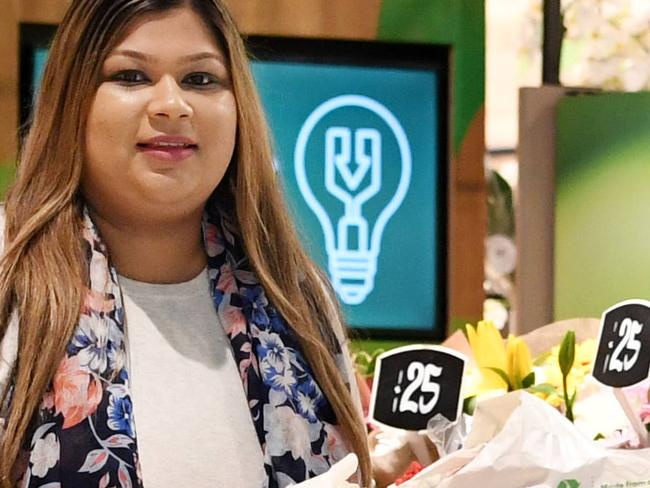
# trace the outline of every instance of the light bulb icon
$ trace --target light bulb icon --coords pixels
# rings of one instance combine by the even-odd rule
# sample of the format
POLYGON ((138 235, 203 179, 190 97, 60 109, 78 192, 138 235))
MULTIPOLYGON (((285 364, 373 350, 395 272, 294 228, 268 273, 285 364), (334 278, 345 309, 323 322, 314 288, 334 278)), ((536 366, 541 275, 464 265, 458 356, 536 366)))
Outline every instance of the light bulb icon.
POLYGON ((328 100, 320 105, 308 116, 299 133, 294 154, 294 167, 296 179, 303 198, 318 219, 323 231, 328 259, 328 269, 333 286, 343 303, 350 305, 362 304, 374 288, 383 232, 388 222, 401 205, 408 191, 412 170, 412 156, 406 133, 395 115, 379 102, 366 96, 356 95, 342 95, 328 100), (317 164, 322 161, 322 183, 327 193, 343 204, 344 211, 342 215, 331 215, 317 197, 307 172, 307 147, 315 132, 316 127, 322 119, 338 110, 351 107, 366 110, 378 117, 387 125, 395 139, 399 150, 399 160, 384 158, 384 143, 381 132, 373 127, 354 128, 338 123, 327 128, 324 132, 324 153, 319 156, 317 164), (383 191, 382 177, 388 164, 393 169, 399 165, 399 181, 394 189, 383 191), (364 205, 371 201, 376 205, 380 199, 383 209, 371 220, 364 213, 364 205))

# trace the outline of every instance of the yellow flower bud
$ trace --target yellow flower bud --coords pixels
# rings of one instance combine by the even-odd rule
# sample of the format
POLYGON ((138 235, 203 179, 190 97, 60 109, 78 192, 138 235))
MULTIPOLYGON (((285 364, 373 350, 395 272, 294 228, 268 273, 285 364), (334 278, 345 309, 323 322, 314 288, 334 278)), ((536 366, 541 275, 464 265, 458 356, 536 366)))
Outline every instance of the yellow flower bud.
POLYGON ((526 376, 530 374, 532 370, 532 360, 530 352, 527 345, 523 339, 510 335, 508 339, 506 347, 507 363, 507 374, 514 389, 521 389, 523 380, 526 376))

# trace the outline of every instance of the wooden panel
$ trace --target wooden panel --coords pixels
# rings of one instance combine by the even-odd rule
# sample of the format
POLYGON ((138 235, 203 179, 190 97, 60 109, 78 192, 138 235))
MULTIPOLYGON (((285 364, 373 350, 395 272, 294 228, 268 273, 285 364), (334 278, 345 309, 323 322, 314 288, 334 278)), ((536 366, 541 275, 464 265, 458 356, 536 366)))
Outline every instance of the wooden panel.
MULTIPOLYGON (((359 39, 375 39, 382 0, 225 0, 243 31, 249 34, 260 34, 359 39)), ((55 24, 60 22, 71 0, 2 0, 15 2, 20 8, 20 18, 22 22, 55 24)))
POLYGON ((381 10, 381 0, 226 0, 236 19, 242 32, 253 34, 355 39, 375 39, 381 10))
POLYGON ((20 7, 20 18, 22 22, 28 23, 57 24, 61 21, 66 11, 72 0, 18 0, 20 7))
POLYGON ((449 318, 474 320, 478 317, 482 317, 484 270, 484 245, 487 229, 487 194, 484 171, 484 111, 482 108, 475 116, 464 140, 457 158, 452 164, 450 183, 449 272, 449 318))
POLYGON ((20 21, 35 24, 58 24, 61 20, 72 0, 19 0, 20 6, 20 21))
POLYGON ((2 117, 0 117, 0 163, 11 161, 16 158, 17 144, 18 114, 18 78, 19 74, 18 61, 18 15, 16 9, 17 5, 14 0, 0 0, 0 32, 2 32, 2 42, 0 42, 0 106, 2 110, 2 117))

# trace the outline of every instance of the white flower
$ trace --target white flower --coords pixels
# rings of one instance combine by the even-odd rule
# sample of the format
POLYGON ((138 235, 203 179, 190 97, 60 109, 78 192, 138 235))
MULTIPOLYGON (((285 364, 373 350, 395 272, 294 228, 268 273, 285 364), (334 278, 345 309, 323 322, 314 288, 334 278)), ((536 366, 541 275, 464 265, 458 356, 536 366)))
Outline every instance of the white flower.
POLYGON ((592 4, 591 5, 578 2, 574 2, 571 6, 567 7, 564 13, 566 32, 567 37, 572 38, 587 38, 592 37, 595 31, 602 25, 603 21, 599 9, 592 4))
POLYGON ((284 369, 277 370, 271 362, 268 354, 259 362, 260 371, 265 382, 271 383, 272 389, 284 391, 287 395, 291 393, 291 389, 297 382, 293 369, 288 365, 282 365, 284 369))
POLYGON ((650 29, 648 29, 648 30, 638 37, 639 43, 642 49, 647 50, 645 51, 650 51, 650 29))
MULTIPOLYGON (((330 424, 324 423, 323 427, 327 436, 328 442, 323 445, 322 454, 329 457, 329 462, 333 464, 343 459, 350 452, 345 443, 341 434, 338 429, 330 424)), ((312 458, 310 461, 310 469, 315 472, 321 472, 317 466, 317 460, 312 458)))
POLYGON ((298 393, 298 399, 299 409, 307 418, 312 419, 316 419, 316 409, 315 400, 308 395, 300 391, 298 393))
MULTIPOLYGON (((324 455, 323 454, 319 455, 313 455, 306 459, 307 470, 317 475, 321 475, 329 470, 331 466, 325 459, 324 455)), ((357 485, 344 485, 347 486, 359 486, 357 485)))
POLYGON ((117 398, 122 398, 126 397, 129 393, 129 392, 126 385, 120 384, 114 383, 116 384, 111 384, 107 389, 108 392, 113 396, 117 398))
POLYGON ((296 379, 293 371, 291 368, 287 368, 281 373, 277 374, 271 378, 272 382, 272 387, 275 389, 280 389, 288 393, 291 391, 291 387, 296 384, 296 379))
POLYGON ((268 404, 264 406, 264 428, 266 432, 266 444, 268 452, 271 456, 280 457, 290 452, 294 460, 301 458, 307 459, 311 452, 311 443, 318 440, 320 432, 320 423, 310 425, 308 421, 287 406, 275 407, 268 404))
POLYGON ((266 351, 264 358, 275 370, 279 372, 290 364, 289 351, 288 351, 279 335, 275 333, 270 333, 266 331, 261 331, 259 335, 260 344, 266 351))
POLYGON ((126 349, 123 344, 124 340, 124 334, 117 324, 116 321, 106 316, 105 319, 108 323, 108 358, 111 369, 118 371, 124 367, 126 363, 126 349))
POLYGON ((109 271, 108 263, 104 255, 94 250, 90 263, 89 278, 90 276, 90 286, 92 290, 103 293, 106 289, 108 278, 108 269, 109 271))
POLYGON ((601 5, 600 10, 603 18, 608 21, 615 22, 619 20, 624 15, 625 9, 626 0, 622 2, 621 0, 601 0, 601 5))
POLYGON ((48 471, 56 465, 59 460, 60 454, 60 449, 58 441, 54 433, 50 433, 44 438, 38 439, 32 451, 30 458, 32 465, 31 473, 35 476, 41 478, 45 477, 48 471))
POLYGON ((650 88, 650 71, 647 60, 650 49, 650 0, 562 0, 562 8, 566 32, 564 49, 571 53, 571 64, 566 66, 562 73, 562 82, 569 85, 590 86, 612 90, 637 91, 650 88))
POLYGON ((274 406, 279 406, 284 404, 287 402, 288 398, 287 394, 283 390, 269 389, 269 401, 270 405, 274 406))
POLYGON ((648 29, 648 19, 650 19, 650 3, 646 0, 629 0, 627 16, 622 19, 621 24, 621 28, 631 36, 636 36, 643 35, 648 29))
POLYGON ((627 63, 627 69, 624 70, 621 76, 624 91, 638 91, 644 89, 650 78, 650 65, 647 60, 637 60, 627 63))
POLYGON ((80 348, 78 355, 81 366, 88 367, 91 371, 101 374, 106 370, 108 363, 108 354, 109 328, 106 320, 94 313, 89 314, 80 314, 79 325, 72 342, 73 345, 80 348))

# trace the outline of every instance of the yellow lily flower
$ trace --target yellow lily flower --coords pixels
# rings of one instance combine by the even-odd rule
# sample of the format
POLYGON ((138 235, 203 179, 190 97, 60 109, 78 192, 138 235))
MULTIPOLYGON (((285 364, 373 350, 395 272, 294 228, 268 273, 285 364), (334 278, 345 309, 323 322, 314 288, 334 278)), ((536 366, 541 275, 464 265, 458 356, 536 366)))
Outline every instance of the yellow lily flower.
POLYGON ((510 381, 510 384, 513 389, 519 389, 523 388, 523 381, 532 371, 532 358, 528 347, 524 340, 509 334, 506 346, 507 366, 507 374, 510 381))
POLYGON ((468 338, 473 355, 477 365, 480 369, 481 375, 481 379, 479 383, 474 389, 478 392, 482 392, 493 390, 503 389, 507 390, 508 386, 501 376, 488 368, 498 368, 505 372, 507 368, 506 349, 500 333, 496 327, 489 321, 479 321, 476 327, 469 324, 466 326, 468 338))

